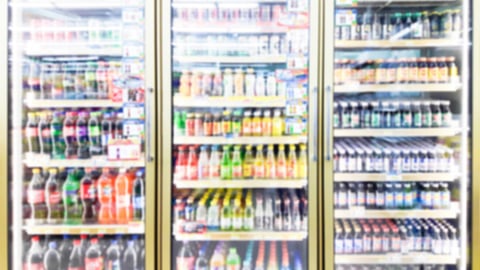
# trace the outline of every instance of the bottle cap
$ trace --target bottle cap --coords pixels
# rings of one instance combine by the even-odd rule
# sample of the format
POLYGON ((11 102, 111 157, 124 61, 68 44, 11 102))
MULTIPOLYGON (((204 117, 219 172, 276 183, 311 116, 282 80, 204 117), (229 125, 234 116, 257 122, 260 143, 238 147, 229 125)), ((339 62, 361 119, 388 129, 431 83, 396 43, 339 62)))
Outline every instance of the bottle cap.
POLYGON ((90 241, 92 245, 94 245, 98 243, 98 239, 96 238, 92 238, 90 241))
POLYGON ((40 169, 36 168, 33 168, 35 169, 32 169, 32 173, 36 174, 40 173, 40 169))
POLYGON ((55 168, 50 168, 49 171, 50 174, 56 174, 57 173, 57 169, 55 168))
POLYGON ((56 242, 52 241, 50 242, 49 243, 49 248, 52 249, 56 249, 57 245, 56 242))

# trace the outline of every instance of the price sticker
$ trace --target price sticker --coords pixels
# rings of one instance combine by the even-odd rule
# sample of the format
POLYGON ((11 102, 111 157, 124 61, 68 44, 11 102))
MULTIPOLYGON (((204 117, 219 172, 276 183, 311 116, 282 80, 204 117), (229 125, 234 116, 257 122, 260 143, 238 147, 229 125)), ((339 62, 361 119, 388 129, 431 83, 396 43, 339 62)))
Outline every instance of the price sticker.
POLYGON ((355 25, 357 24, 356 20, 357 16, 357 14, 356 10, 337 10, 335 16, 336 25, 339 26, 348 26, 355 25))
POLYGON ((357 6, 358 4, 358 0, 336 0, 336 5, 339 6, 357 6))
POLYGON ((365 216, 365 208, 363 207, 357 207, 359 208, 355 208, 353 211, 354 216, 357 217, 361 217, 365 216))
POLYGON ((389 256, 389 259, 390 263, 395 264, 396 264, 400 263, 402 259, 401 256, 397 255, 393 255, 389 256))
POLYGON ((402 179, 402 175, 396 174, 390 174, 386 176, 386 180, 389 181, 401 181, 402 179))

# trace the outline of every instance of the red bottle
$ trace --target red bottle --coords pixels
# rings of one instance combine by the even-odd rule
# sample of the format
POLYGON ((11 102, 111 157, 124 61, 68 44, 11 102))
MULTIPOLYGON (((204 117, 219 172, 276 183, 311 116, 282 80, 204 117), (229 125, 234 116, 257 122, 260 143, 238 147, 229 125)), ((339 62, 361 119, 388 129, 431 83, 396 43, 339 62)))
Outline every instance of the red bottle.
POLYGON ((76 159, 77 157, 77 150, 78 144, 77 146, 76 127, 76 121, 77 113, 75 112, 67 112, 63 127, 63 134, 65 141, 66 147, 65 151, 65 155, 67 159, 76 159))
POLYGON ((96 203, 96 198, 97 194, 96 189, 96 184, 91 175, 91 169, 87 167, 85 176, 82 179, 80 185, 81 185, 80 190, 80 196, 83 206, 83 212, 82 219, 84 224, 93 224, 97 222, 96 203))
POLYGON ((196 152, 196 148, 194 146, 190 146, 189 148, 189 152, 187 164, 187 180, 198 180, 198 160, 196 152))
POLYGON ((103 261, 103 257, 100 249, 98 245, 98 239, 96 238, 92 238, 90 242, 91 242, 91 244, 86 253, 85 258, 85 270, 96 270, 103 269, 104 264, 103 261))
POLYGON ((187 163, 186 146, 179 146, 178 149, 178 154, 175 167, 175 171, 174 178, 178 180, 186 180, 187 168, 187 163))

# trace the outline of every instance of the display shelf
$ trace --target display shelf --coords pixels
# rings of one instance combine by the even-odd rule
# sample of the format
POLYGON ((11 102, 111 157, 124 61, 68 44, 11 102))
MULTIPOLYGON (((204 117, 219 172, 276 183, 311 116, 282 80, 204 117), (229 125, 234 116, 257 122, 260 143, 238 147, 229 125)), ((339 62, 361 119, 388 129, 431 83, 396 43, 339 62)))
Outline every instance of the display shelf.
POLYGON ((121 48, 101 48, 86 46, 78 46, 70 44, 62 44, 65 46, 57 46, 56 43, 53 47, 50 43, 50 46, 44 45, 33 46, 29 46, 25 49, 24 54, 28 56, 111 56, 118 57, 122 56, 121 48))
POLYGON ((133 1, 104 0, 101 1, 91 0, 76 1, 54 0, 22 0, 20 1, 14 1, 11 5, 12 7, 16 7, 32 9, 44 8, 59 9, 82 9, 86 10, 105 9, 117 9, 129 7, 139 7, 142 3, 138 0, 136 5, 133 1))
POLYGON ((454 173, 444 172, 446 173, 407 173, 397 174, 375 173, 334 173, 334 181, 339 182, 350 182, 365 181, 372 182, 395 181, 413 181, 430 182, 428 181, 437 182, 451 182, 459 178, 460 174, 454 173))
POLYGON ((335 255, 335 264, 403 264, 456 264, 459 257, 454 255, 435 254, 423 252, 412 252, 407 254, 392 253, 380 254, 367 254, 345 255, 335 255))
POLYGON ((183 144, 192 145, 229 145, 227 144, 243 145, 254 144, 252 145, 283 144, 292 144, 307 143, 307 136, 282 136, 272 137, 268 136, 254 137, 234 137, 230 138, 222 137, 188 136, 175 136, 173 142, 177 145, 183 144))
POLYGON ((106 156, 101 156, 89 159, 49 159, 48 157, 40 155, 29 155, 27 154, 24 160, 24 164, 28 167, 65 167, 63 168, 72 167, 109 167, 120 168, 127 167, 125 168, 138 167, 145 167, 145 162, 142 155, 141 160, 117 161, 113 161, 107 160, 106 156))
MULTIPOLYGON (((230 0, 173 0, 172 3, 173 5, 178 4, 196 4, 200 3, 205 4, 210 4, 215 3, 219 4, 228 3, 232 3, 232 1, 230 0)), ((243 0, 242 3, 256 3, 261 4, 280 3, 285 3, 288 1, 286 0, 243 0)))
POLYGON ((462 88, 462 84, 449 83, 427 84, 365 84, 361 84, 349 83, 351 84, 337 85, 334 86, 334 92, 339 93, 352 93, 375 92, 454 92, 462 88))
POLYGON ((395 128, 387 129, 383 128, 377 129, 372 128, 370 129, 334 129, 334 137, 447 137, 454 136, 461 133, 461 129, 457 127, 449 127, 447 128, 401 128, 393 129, 395 128))
POLYGON ((296 189, 305 187, 307 184, 307 179, 289 180, 274 179, 252 180, 239 180, 235 179, 233 180, 202 180, 194 181, 178 180, 174 181, 175 186, 180 189, 212 188, 287 188, 296 189))
POLYGON ((383 5, 381 6, 388 5, 390 6, 395 5, 395 6, 408 5, 409 7, 414 6, 420 6, 436 4, 449 3, 454 3, 459 1, 457 0, 427 0, 423 1, 409 0, 345 0, 341 1, 337 1, 337 8, 352 7, 364 6, 375 5, 383 5))
POLYGON ((443 47, 455 47, 460 46, 463 44, 461 39, 414 39, 410 40, 335 40, 335 49, 354 49, 377 48, 421 48, 432 47, 436 48, 443 47))
POLYGON ((285 97, 219 97, 188 97, 176 96, 173 100, 173 104, 177 107, 183 107, 202 108, 206 107, 211 108, 244 108, 248 107, 261 108, 278 108, 286 106, 286 101, 285 97))
POLYGON ((27 225, 23 227, 27 234, 34 235, 52 235, 75 234, 102 234, 106 235, 111 234, 144 234, 145 232, 144 223, 134 223, 136 224, 114 225, 27 225))
POLYGON ((258 64, 269 63, 286 63, 286 55, 274 55, 272 56, 174 56, 174 61, 186 63, 214 63, 237 64, 253 64, 260 63, 258 64))
POLYGON ((236 25, 226 26, 223 24, 216 26, 212 26, 212 22, 201 27, 198 25, 184 25, 180 24, 176 26, 172 27, 172 31, 178 33, 196 33, 203 34, 207 33, 220 34, 274 34, 284 34, 287 32, 287 28, 284 28, 277 25, 266 25, 256 24, 236 25))
POLYGON ((61 99, 56 100, 44 99, 38 99, 36 100, 25 100, 24 103, 27 107, 32 109, 53 108, 118 108, 123 106, 123 103, 119 102, 114 102, 110 100, 104 99, 106 100, 82 99, 73 100, 61 99))
POLYGON ((335 218, 363 218, 361 219, 370 218, 392 218, 396 219, 405 218, 437 218, 452 219, 456 218, 459 213, 459 204, 452 201, 450 209, 411 209, 399 210, 395 209, 375 210, 367 209, 358 207, 350 209, 335 209, 334 214, 335 218))
POLYGON ((253 231, 249 232, 239 231, 234 231, 230 232, 209 232, 200 234, 200 233, 191 234, 181 233, 175 234, 175 239, 178 241, 259 241, 263 240, 268 241, 300 241, 306 239, 308 233, 304 232, 287 232, 253 231))

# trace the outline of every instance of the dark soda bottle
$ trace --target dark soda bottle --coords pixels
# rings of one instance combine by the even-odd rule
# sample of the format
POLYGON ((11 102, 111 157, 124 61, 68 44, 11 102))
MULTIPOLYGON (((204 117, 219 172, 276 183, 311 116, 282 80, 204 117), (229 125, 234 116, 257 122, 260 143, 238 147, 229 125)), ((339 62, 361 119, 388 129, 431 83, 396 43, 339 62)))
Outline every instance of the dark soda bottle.
POLYGON ((74 242, 73 248, 69 258, 68 265, 68 270, 83 270, 84 268, 84 260, 81 248, 81 242, 79 239, 75 239, 74 242))
POLYGON ((64 98, 67 99, 76 99, 75 78, 75 72, 74 67, 72 63, 64 63, 62 64, 63 70, 63 86, 64 98))
POLYGON ((81 159, 86 159, 90 158, 89 144, 88 127, 88 122, 87 120, 88 116, 88 112, 82 112, 79 114, 79 118, 76 122, 76 140, 78 144, 77 153, 78 158, 81 159))
POLYGON ((25 269, 43 269, 43 253, 42 248, 39 241, 39 237, 37 236, 33 236, 31 240, 32 244, 27 254, 26 263, 27 268, 25 269))
POLYGON ((69 235, 64 235, 63 238, 63 240, 59 248, 60 258, 61 258, 60 263, 60 269, 64 270, 68 268, 70 256, 73 250, 73 247, 72 242, 69 235))
POLYGON ((176 269, 194 269, 195 261, 195 256, 191 246, 189 242, 185 241, 184 241, 182 246, 176 258, 176 269))
POLYGON ((93 112, 90 114, 90 118, 88 122, 88 133, 90 156, 101 155, 102 153, 102 148, 100 136, 100 128, 98 119, 99 113, 97 112, 93 112))
POLYGON ((38 126, 38 131, 40 139, 39 141, 40 143, 40 153, 46 155, 50 156, 52 153, 52 142, 50 126, 49 119, 50 121, 49 113, 45 112, 40 114, 40 120, 38 126))
POLYGON ((36 168, 32 170, 33 175, 28 187, 27 196, 27 200, 31 208, 32 213, 31 216, 32 220, 30 221, 35 224, 41 224, 45 222, 47 214, 45 203, 45 183, 40 173, 40 169, 36 168))
POLYGON ((97 93, 96 69, 96 63, 94 62, 89 62, 86 64, 85 73, 85 90, 87 99, 93 99, 98 98, 97 93))
POLYGON ((123 113, 117 113, 114 129, 114 138, 117 139, 122 139, 123 137, 123 113))
POLYGON ((39 141, 38 126, 36 117, 36 113, 31 112, 29 113, 28 114, 28 118, 25 131, 28 147, 28 153, 31 153, 36 154, 40 153, 40 146, 39 141))
POLYGON ((80 190, 80 197, 82 201, 83 209, 82 219, 84 224, 92 224, 97 222, 96 213, 96 185, 95 181, 91 178, 91 169, 87 168, 85 176, 82 179, 80 185, 81 185, 80 190))
POLYGON ((144 186, 143 171, 140 170, 136 172, 136 179, 134 180, 133 187, 133 220, 136 221, 143 221, 145 217, 145 193, 144 186))
POLYGON ((101 122, 101 127, 102 131, 101 138, 102 154, 107 156, 108 152, 108 145, 109 141, 113 138, 113 127, 112 125, 111 114, 107 112, 105 112, 103 118, 101 122))
POLYGON ((56 242, 52 241, 48 244, 49 249, 47 251, 44 256, 44 270, 56 270, 60 269, 61 263, 61 258, 60 254, 56 248, 57 248, 57 246, 56 242))
POLYGON ((67 112, 66 115, 63 126, 63 133, 65 140, 65 157, 68 159, 73 159, 77 158, 77 144, 76 133, 75 129, 76 125, 75 124, 76 112, 67 112))
POLYGON ((117 240, 112 240, 111 244, 108 248, 106 253, 105 266, 105 270, 114 270, 121 269, 121 254, 120 249, 118 245, 117 240))
POLYGON ((127 247, 123 255, 122 264, 122 270, 137 270, 137 254, 134 246, 134 242, 135 241, 129 240, 127 246, 127 247))
POLYGON ((63 125, 61 119, 62 113, 58 111, 57 111, 53 113, 53 118, 50 124, 51 137, 52 141, 52 157, 56 159, 64 159, 65 157, 65 140, 63 134, 63 125))
POLYGON ((34 92, 35 97, 38 98, 40 89, 40 62, 34 60, 30 62, 29 73, 28 81, 29 89, 33 94, 34 92))
POLYGON ((84 99, 85 97, 85 63, 81 62, 75 64, 74 77, 74 83, 76 95, 77 100, 78 99, 84 99))
POLYGON ((45 185, 45 199, 47 207, 47 223, 52 224, 60 224, 63 220, 63 208, 61 202, 61 196, 62 198, 61 189, 61 185, 58 180, 57 175, 57 169, 53 168, 49 170, 50 175, 45 185))
POLYGON ((109 98, 108 97, 108 81, 107 72, 108 68, 106 63, 102 61, 100 61, 99 63, 98 61, 98 66, 96 72, 96 78, 98 94, 98 98, 103 99, 109 98))
POLYGON ((87 251, 85 255, 85 270, 94 270, 103 269, 103 257, 100 249, 98 245, 98 239, 93 237, 90 241, 91 244, 87 251))

